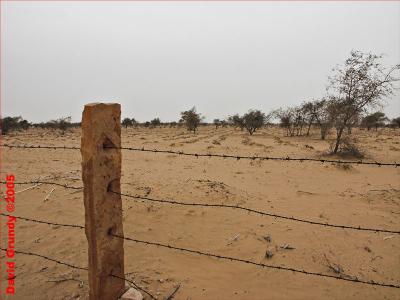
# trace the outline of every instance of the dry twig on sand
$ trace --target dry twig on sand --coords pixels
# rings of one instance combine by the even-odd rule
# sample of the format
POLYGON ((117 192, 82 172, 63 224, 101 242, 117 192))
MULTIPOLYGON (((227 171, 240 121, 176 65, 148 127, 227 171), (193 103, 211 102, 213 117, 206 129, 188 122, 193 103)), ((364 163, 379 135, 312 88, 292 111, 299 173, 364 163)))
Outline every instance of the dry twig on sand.
POLYGON ((241 234, 236 234, 233 238, 229 239, 227 245, 231 245, 234 241, 238 240, 238 239, 240 235, 241 234))
POLYGON ((34 185, 19 191, 16 191, 15 194, 16 194, 29 190, 41 185, 43 183, 38 183, 34 185))
POLYGON ((353 278, 353 277, 344 273, 344 269, 338 264, 334 263, 329 260, 325 254, 324 255, 325 259, 327 263, 327 267, 332 270, 332 271, 340 276, 340 277, 345 278, 353 278))
POLYGON ((342 274, 344 270, 343 269, 340 265, 337 264, 332 262, 327 258, 326 254, 324 254, 324 257, 327 263, 328 268, 335 272, 337 274, 342 274))
POLYGON ((50 196, 55 189, 54 187, 46 196, 44 199, 44 202, 48 201, 50 196))
POLYGON ((296 248, 288 244, 282 244, 284 245, 280 246, 281 249, 293 250, 296 248))
POLYGON ((60 278, 47 280, 46 282, 51 282, 58 283, 68 281, 76 281, 80 283, 80 285, 83 285, 83 281, 72 277, 70 278, 60 278))
POLYGON ((165 300, 172 300, 177 292, 181 286, 181 284, 178 284, 174 291, 167 297, 166 296, 165 300))

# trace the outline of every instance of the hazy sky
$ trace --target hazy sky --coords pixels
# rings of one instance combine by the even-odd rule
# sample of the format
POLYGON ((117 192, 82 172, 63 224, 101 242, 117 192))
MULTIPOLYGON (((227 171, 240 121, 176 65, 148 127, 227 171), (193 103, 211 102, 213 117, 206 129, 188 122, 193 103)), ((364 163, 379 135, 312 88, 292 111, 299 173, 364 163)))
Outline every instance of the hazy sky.
MULTIPOLYGON (((244 2, 93 2, 2 2, 1 23, 1 95, 2 115, 20 115, 31 121, 43 121, 64 116, 72 116, 74 121, 80 120, 84 103, 94 102, 119 102, 122 106, 122 114, 143 121, 159 116, 162 121, 178 120, 180 111, 196 106, 208 119, 222 118, 234 113, 243 113, 252 108, 266 111, 323 96, 331 68, 344 61, 352 49, 385 54, 384 64, 393 65, 400 62, 400 2, 244 2)), ((400 115, 400 90, 395 97, 389 99, 385 112, 391 117, 400 115)))

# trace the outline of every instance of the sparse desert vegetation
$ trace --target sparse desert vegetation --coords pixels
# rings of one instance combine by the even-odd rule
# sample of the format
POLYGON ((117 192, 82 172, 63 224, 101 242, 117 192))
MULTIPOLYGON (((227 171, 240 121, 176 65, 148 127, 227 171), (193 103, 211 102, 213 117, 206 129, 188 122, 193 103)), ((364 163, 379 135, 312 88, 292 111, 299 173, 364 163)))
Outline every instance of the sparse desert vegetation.
POLYGON ((0 300, 340 300, 400 300, 400 1, 394 1, 218 1, 99 1, 0 1, 1 26, 0 85, 0 159, 2 192, 0 244, 0 300))
MULTIPOLYGON (((240 205, 273 213, 330 223, 393 229, 399 229, 400 198, 399 169, 372 166, 290 162, 230 160, 123 151, 122 191, 126 193, 164 199, 240 205)), ((287 266, 328 274, 397 283, 400 273, 398 268, 400 248, 399 236, 390 234, 359 232, 315 226, 221 209, 184 207, 142 202, 123 198, 124 232, 130 236, 247 259, 269 264, 287 266)), ((125 267, 128 277, 162 299, 172 291, 177 284, 183 284, 175 299, 264 299, 266 293, 275 299, 305 298, 310 299, 355 297, 359 299, 398 298, 397 289, 369 286, 237 264, 126 242, 125 247, 125 267)), ((252 135, 231 126, 216 129, 214 125, 200 125, 194 134, 181 127, 128 127, 122 131, 123 146, 145 147, 152 149, 178 149, 190 152, 325 158, 331 141, 335 141, 334 133, 327 134, 326 140, 320 140, 320 129, 312 125, 308 136, 285 136, 286 129, 278 126, 262 127, 252 135)), ((49 299, 88 299, 87 273, 27 256, 20 255, 18 260, 19 265, 17 286, 21 299, 39 299, 44 288, 49 299)), ((3 149, 4 171, 17 174, 16 181, 41 179, 81 187, 80 151, 32 149, 3 149)), ((84 224, 83 196, 81 192, 50 186, 40 185, 25 191, 26 186, 17 187, 17 215, 71 224, 84 224)), ((87 242, 83 231, 21 221, 17 222, 18 249, 28 249, 83 266, 87 265, 87 242)), ((354 128, 352 134, 365 149, 365 160, 391 162, 399 159, 400 129, 380 128, 376 131, 354 128)), ((56 146, 69 145, 80 146, 80 128, 69 128, 62 136, 57 129, 30 128, 25 131, 15 131, 3 136, 3 143, 19 145, 39 144, 56 146)))

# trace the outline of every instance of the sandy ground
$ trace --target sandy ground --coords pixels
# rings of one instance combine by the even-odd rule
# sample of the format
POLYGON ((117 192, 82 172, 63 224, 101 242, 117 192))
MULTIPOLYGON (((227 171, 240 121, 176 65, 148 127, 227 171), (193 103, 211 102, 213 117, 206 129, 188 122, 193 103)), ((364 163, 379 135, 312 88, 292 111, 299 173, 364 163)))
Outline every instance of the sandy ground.
MULTIPOLYGON (((330 223, 400 230, 400 169, 392 167, 358 166, 343 168, 333 164, 234 160, 214 158, 197 158, 163 154, 123 151, 122 191, 131 194, 147 195, 154 198, 211 203, 236 204, 274 213, 330 223)), ((340 265, 343 275, 356 276, 361 279, 400 284, 400 235, 361 232, 315 226, 219 208, 198 208, 138 202, 124 197, 124 231, 126 236, 282 266, 335 275, 329 264, 340 265), (265 259, 266 249, 274 253, 271 259, 265 259), (291 250, 279 248, 286 244, 296 248, 291 250), (264 240, 265 235, 270 235, 271 243, 264 240)), ((400 299, 400 289, 380 287, 252 266, 125 241, 125 269, 127 276, 162 300, 171 293, 177 284, 181 284, 175 299, 369 299, 400 299)), ((202 128, 194 135, 177 128, 148 129, 144 128, 123 130, 123 146, 138 146, 208 153, 319 157, 328 149, 328 143, 319 140, 317 131, 310 137, 285 137, 283 131, 276 129, 264 129, 253 136, 230 127, 216 130, 211 126, 202 128)), ((17 255, 16 296, 4 299, 88 299, 87 272, 74 270, 36 257, 17 255)), ((52 181, 81 187, 80 152, 75 150, 2 149, 2 181, 7 173, 14 173, 17 181, 45 178, 52 181)), ((16 249, 43 254, 79 266, 87 267, 87 242, 83 230, 37 224, 19 220, 17 228, 16 249)), ((17 194, 15 215, 71 224, 84 224, 83 193, 58 187, 43 185, 17 194), (44 197, 55 187, 47 202, 44 197)), ((391 162, 400 160, 400 131, 384 129, 377 132, 357 131, 353 133, 359 138, 369 160, 391 162)), ((57 132, 34 129, 4 137, 2 143, 80 146, 80 130, 69 131, 63 137, 57 132)), ((2 295, 6 278, 3 259, 2 266, 2 295)), ((28 186, 17 186, 18 191, 28 186)), ((3 234, 2 245, 6 242, 3 234)))

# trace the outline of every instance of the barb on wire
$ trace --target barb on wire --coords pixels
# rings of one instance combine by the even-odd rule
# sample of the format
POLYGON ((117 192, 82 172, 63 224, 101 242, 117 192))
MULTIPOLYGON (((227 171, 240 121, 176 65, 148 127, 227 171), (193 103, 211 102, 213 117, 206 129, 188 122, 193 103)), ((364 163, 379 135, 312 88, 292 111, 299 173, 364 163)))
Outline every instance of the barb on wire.
MULTIPOLYGON (((323 159, 315 158, 295 158, 287 156, 286 157, 266 156, 247 156, 231 154, 222 154, 200 153, 193 153, 181 151, 150 149, 141 148, 133 147, 104 147, 106 148, 145 152, 159 153, 179 155, 186 156, 190 156, 198 158, 201 157, 212 157, 233 159, 238 160, 242 159, 257 160, 255 159, 262 160, 287 161, 308 162, 330 163, 343 164, 369 165, 384 166, 388 166, 399 167, 400 163, 395 162, 391 163, 365 161, 359 160, 358 161, 342 160, 323 159)), ((45 149, 59 149, 80 150, 80 147, 68 146, 53 146, 31 145, 15 145, 3 144, 5 145, 0 145, 0 147, 15 148, 45 149)))
MULTIPOLYGON (((84 188, 82 187, 78 187, 70 186, 66 184, 62 184, 54 182, 42 181, 38 180, 34 180, 32 181, 18 182, 14 182, 14 184, 20 185, 33 184, 37 184, 52 185, 59 186, 67 189, 71 189, 80 190, 84 188)), ((5 181, 0 181, 1 184, 7 184, 7 182, 5 181)))
POLYGON ((181 151, 150 149, 130 147, 105 147, 110 148, 126 150, 135 151, 148 152, 170 154, 198 157, 210 157, 227 158, 239 160, 242 159, 257 160, 268 160, 287 161, 310 162, 330 163, 345 164, 369 165, 386 166, 392 166, 396 167, 400 166, 400 163, 367 162, 360 160, 358 161, 340 160, 320 159, 316 158, 292 158, 288 156, 284 157, 264 156, 246 156, 230 154, 217 154, 193 153, 181 151))
POLYGON ((38 223, 42 224, 58 226, 65 227, 69 227, 74 228, 83 229, 86 227, 79 225, 71 224, 67 224, 57 223, 45 221, 34 219, 24 217, 9 215, 11 214, 0 213, 1 216, 10 217, 17 218, 15 219, 20 219, 26 221, 38 223))
POLYGON ((340 225, 320 222, 297 218, 292 216, 287 216, 271 213, 261 211, 237 205, 217 204, 200 203, 190 202, 192 203, 177 201, 175 200, 157 199, 141 196, 136 195, 132 195, 110 191, 110 192, 124 196, 130 198, 138 199, 146 201, 186 206, 208 207, 225 208, 235 209, 266 216, 288 220, 298 222, 327 227, 356 230, 361 231, 380 232, 396 234, 400 234, 400 231, 372 228, 367 228, 359 226, 358 227, 345 225, 340 225))
POLYGON ((378 282, 371 280, 367 281, 365 280, 361 280, 356 277, 349 278, 345 277, 340 277, 332 275, 314 272, 282 266, 270 265, 256 262, 249 260, 215 254, 207 252, 174 246, 167 244, 162 244, 162 243, 146 241, 118 235, 114 234, 111 234, 112 236, 129 241, 142 244, 156 246, 194 254, 211 257, 219 259, 226 260, 248 264, 262 267, 294 272, 303 274, 323 277, 334 278, 334 279, 347 281, 366 284, 371 285, 387 287, 396 288, 400 288, 400 285, 391 284, 378 282))
POLYGON ((2 144, 4 145, 0 145, 0 147, 10 148, 10 149, 14 148, 29 149, 55 149, 74 150, 78 150, 82 149, 80 147, 72 146, 58 146, 40 145, 16 145, 2 144))
MULTIPOLYGON (((65 262, 60 261, 56 259, 40 254, 29 252, 27 252, 15 250, 13 251, 18 254, 23 254, 33 256, 40 257, 49 261, 55 262, 55 263, 67 266, 71 268, 88 271, 88 268, 76 266, 65 262)), ((0 248, 0 250, 4 251, 8 251, 7 250, 6 248, 0 248)))
MULTIPOLYGON (((378 232, 396 234, 400 234, 400 230, 394 230, 374 228, 369 228, 358 226, 341 225, 337 224, 324 223, 305 219, 297 218, 292 216, 288 216, 271 213, 266 212, 250 208, 237 205, 219 204, 214 204, 191 202, 185 202, 174 200, 158 199, 136 195, 121 193, 110 190, 110 192, 126 197, 146 201, 168 204, 185 206, 206 207, 224 208, 235 209, 264 216, 272 217, 292 221, 321 226, 335 228, 347 229, 359 231, 378 232)), ((65 188, 70 189, 82 189, 82 187, 74 187, 62 184, 52 182, 32 181, 30 182, 14 182, 14 184, 30 184, 39 183, 51 185, 58 185, 65 188)), ((2 181, 0 183, 6 183, 2 181)))
MULTIPOLYGON (((136 239, 110 233, 109 235, 122 239, 138 243, 157 246, 185 252, 227 260, 249 264, 267 268, 278 269, 280 270, 291 271, 308 275, 312 275, 333 278, 340 280, 350 281, 372 285, 384 286, 385 287, 400 288, 400 285, 389 284, 376 282, 372 280, 368 281, 364 280, 360 280, 356 277, 352 278, 346 278, 320 273, 297 269, 289 267, 270 265, 265 264, 243 259, 231 257, 190 249, 154 242, 136 239)), ((16 251, 14 252, 18 253, 36 256, 64 265, 74 268, 83 270, 87 270, 87 268, 79 267, 39 254, 28 252, 16 251)), ((68 224, 62 224, 49 222, 27 218, 14 216, 15 218, 33 222, 51 225, 56 225, 68 227, 75 227, 80 229, 84 229, 83 226, 68 224)), ((133 282, 127 279, 122 278, 112 274, 109 275, 111 276, 119 278, 131 283, 138 289, 149 295, 154 299, 155 299, 152 295, 138 286, 133 282)), ((1 248, 0 249, 7 252, 7 249, 1 248)), ((10 216, 5 214, 0 214, 3 215, 10 216)))

